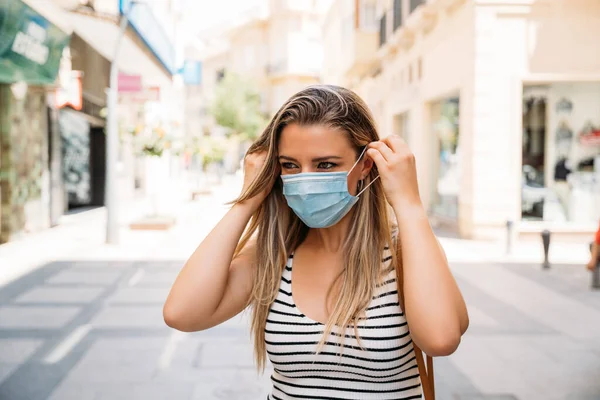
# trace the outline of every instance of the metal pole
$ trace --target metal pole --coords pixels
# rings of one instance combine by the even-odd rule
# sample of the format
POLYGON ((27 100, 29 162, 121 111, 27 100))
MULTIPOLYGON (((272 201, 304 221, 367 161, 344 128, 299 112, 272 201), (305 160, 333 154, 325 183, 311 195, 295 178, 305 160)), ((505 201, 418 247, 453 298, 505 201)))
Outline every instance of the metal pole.
MULTIPOLYGON (((593 289, 600 289, 600 257, 595 261, 596 263, 595 267, 592 272, 592 276, 591 287, 593 289)), ((590 252, 592 252, 594 244, 595 243, 590 243, 590 252)))
POLYGON ((118 60, 121 43, 127 27, 129 14, 136 3, 132 2, 126 13, 121 16, 119 35, 118 34, 115 50, 110 69, 110 78, 109 87, 107 91, 107 126, 106 137, 107 141, 106 152, 106 175, 105 200, 107 213, 106 234, 106 244, 119 244, 119 238, 118 209, 118 196, 117 185, 118 177, 117 168, 119 145, 117 109, 118 77, 118 60))
POLYGON ((507 220, 506 225, 507 232, 506 253, 508 255, 510 255, 512 251, 512 245, 513 233, 512 235, 513 229, 513 221, 511 220, 507 220))
POLYGON ((543 268, 545 269, 549 269, 550 267, 549 256, 549 252, 550 240, 551 234, 549 230, 544 230, 541 234, 542 238, 544 253, 544 257, 543 268))

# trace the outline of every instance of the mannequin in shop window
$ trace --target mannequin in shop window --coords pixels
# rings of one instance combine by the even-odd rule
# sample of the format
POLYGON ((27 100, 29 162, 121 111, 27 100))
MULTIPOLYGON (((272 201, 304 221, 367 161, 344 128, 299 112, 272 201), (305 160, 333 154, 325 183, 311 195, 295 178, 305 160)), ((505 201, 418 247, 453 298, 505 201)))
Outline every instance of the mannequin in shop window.
POLYGON ((572 130, 565 121, 561 121, 555 135, 557 160, 555 166, 555 174, 554 179, 558 182, 562 182, 566 181, 568 176, 572 171, 569 166, 569 162, 568 160, 571 149, 573 134, 572 130))
POLYGON ((592 243, 591 252, 591 256, 590 260, 587 265, 587 269, 591 271, 593 271, 596 267, 600 261, 600 225, 596 233, 594 242, 592 243))

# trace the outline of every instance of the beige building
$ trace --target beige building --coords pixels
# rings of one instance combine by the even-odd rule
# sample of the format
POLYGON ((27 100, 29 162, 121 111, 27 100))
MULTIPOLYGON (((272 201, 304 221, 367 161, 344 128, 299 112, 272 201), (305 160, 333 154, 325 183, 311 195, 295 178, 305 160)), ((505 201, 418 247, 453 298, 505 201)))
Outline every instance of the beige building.
MULTIPOLYGON (((188 136, 197 136, 199 132, 210 131, 213 136, 219 136, 220 132, 210 113, 210 107, 214 99, 216 87, 227 71, 241 75, 253 84, 260 94, 262 110, 269 117, 275 114, 281 105, 292 95, 307 86, 320 82, 323 59, 323 48, 321 26, 329 0, 264 0, 258 7, 249 11, 241 21, 236 21, 233 28, 225 28, 220 32, 207 33, 200 56, 190 47, 187 56, 202 61, 202 77, 200 85, 187 87, 186 131, 188 136)), ((244 144, 237 146, 230 143, 225 162, 226 170, 234 171, 245 149, 244 144)))
POLYGON ((229 48, 230 64, 228 68, 253 80, 260 89, 263 101, 264 111, 271 116, 293 94, 305 87, 319 82, 323 60, 323 52, 321 27, 326 1, 320 0, 269 0, 256 16, 231 31, 229 35, 230 49, 229 48))
POLYGON ((204 47, 200 50, 191 48, 187 49, 187 58, 198 59, 202 61, 202 77, 200 85, 187 88, 188 114, 188 132, 195 132, 204 127, 214 127, 214 122, 207 112, 213 99, 218 83, 227 71, 241 75, 253 83, 261 95, 263 112, 268 115, 273 115, 288 97, 307 86, 320 82, 323 59, 323 50, 321 26, 327 1, 319 0, 265 0, 260 7, 254 9, 232 28, 217 32, 212 32, 204 41, 204 47))
POLYGON ((517 232, 524 234, 550 228, 553 233, 588 233, 595 229, 600 218, 600 53, 598 45, 600 34, 600 3, 595 0, 530 0, 508 1, 469 0, 378 0, 376 7, 379 29, 377 41, 372 41, 372 31, 362 24, 369 0, 336 0, 329 13, 325 30, 325 54, 347 55, 339 65, 335 56, 325 58, 325 81, 346 85, 361 94, 372 108, 382 135, 397 134, 405 138, 416 155, 422 197, 434 220, 452 225, 465 237, 488 238, 503 234, 508 220, 517 222, 517 232))

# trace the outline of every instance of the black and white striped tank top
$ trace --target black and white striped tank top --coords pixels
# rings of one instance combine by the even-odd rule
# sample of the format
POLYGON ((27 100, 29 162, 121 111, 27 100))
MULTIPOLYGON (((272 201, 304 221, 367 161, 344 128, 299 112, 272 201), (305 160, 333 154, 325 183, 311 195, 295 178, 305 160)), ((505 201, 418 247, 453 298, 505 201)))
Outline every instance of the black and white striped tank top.
MULTIPOLYGON (((294 302, 291 289, 293 256, 288 261, 281 280, 279 293, 270 310, 265 329, 266 352, 274 368, 272 376, 273 389, 267 400, 308 399, 363 400, 398 400, 421 399, 422 395, 419 374, 412 342, 404 315, 400 309, 394 269, 389 273, 375 290, 371 304, 367 307, 366 318, 358 326, 358 332, 364 349, 361 349, 352 328, 347 328, 344 349, 340 360, 338 338, 332 334, 319 354, 315 353, 324 331, 324 325, 311 319, 299 311, 294 302)), ((390 264, 389 253, 384 256, 384 268, 390 264)))

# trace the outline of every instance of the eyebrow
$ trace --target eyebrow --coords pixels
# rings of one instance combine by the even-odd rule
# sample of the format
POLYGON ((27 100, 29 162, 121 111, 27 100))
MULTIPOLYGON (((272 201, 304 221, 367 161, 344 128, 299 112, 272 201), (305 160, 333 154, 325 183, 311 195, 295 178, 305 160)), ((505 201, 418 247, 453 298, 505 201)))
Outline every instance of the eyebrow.
MULTIPOLYGON (((339 156, 324 156, 326 157, 322 157, 314 158, 313 157, 312 162, 320 162, 330 160, 338 160, 343 158, 339 156)), ((289 161, 298 162, 297 160, 291 157, 283 155, 279 156, 280 160, 281 159, 289 161)))

